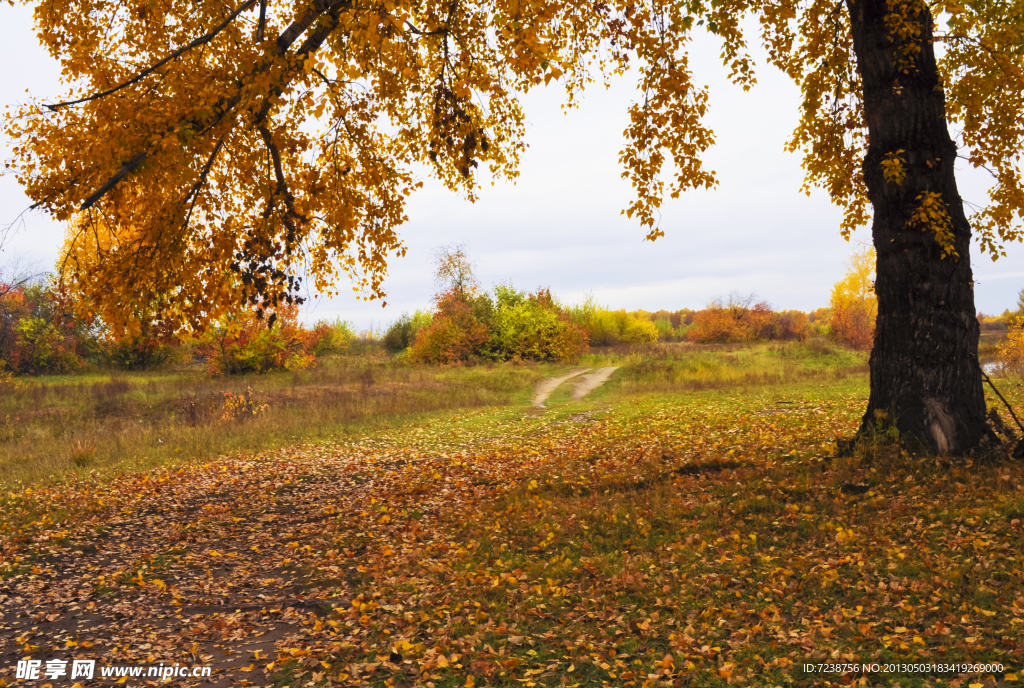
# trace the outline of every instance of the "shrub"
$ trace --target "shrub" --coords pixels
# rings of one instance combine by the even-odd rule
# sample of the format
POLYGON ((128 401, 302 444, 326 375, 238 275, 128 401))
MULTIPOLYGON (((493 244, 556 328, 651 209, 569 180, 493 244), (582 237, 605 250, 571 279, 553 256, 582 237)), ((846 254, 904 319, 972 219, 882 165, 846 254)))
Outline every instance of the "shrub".
POLYGON ((676 329, 670 320, 666 319, 655 319, 653 324, 657 332, 659 341, 676 341, 676 329))
POLYGON ((652 343, 658 341, 659 335, 658 328, 647 318, 628 313, 624 310, 612 311, 596 303, 592 296, 588 296, 584 302, 569 309, 567 313, 571 321, 586 330, 590 345, 595 346, 611 346, 622 343, 652 343))
POLYGON ((278 309, 276 322, 270 327, 254 313, 245 309, 229 314, 200 337, 196 345, 196 352, 206 360, 210 367, 210 372, 228 375, 242 373, 263 373, 279 368, 301 369, 310 365, 313 360, 306 350, 303 333, 298 322, 298 306, 289 305, 278 309))
POLYGON ((771 305, 764 301, 755 303, 755 294, 743 295, 732 293, 726 303, 718 298, 709 303, 704 309, 693 314, 693 324, 687 334, 690 341, 697 343, 717 343, 761 340, 783 338, 791 338, 791 329, 796 321, 793 317, 787 319, 783 315, 772 310, 771 305))
POLYGON ((780 312, 772 337, 773 339, 788 340, 794 340, 804 341, 809 337, 811 329, 809 316, 805 312, 791 311, 780 312))
POLYGON ((633 344, 652 343, 659 341, 659 333, 657 328, 653 322, 627 314, 620 331, 620 340, 625 343, 633 344))
POLYGON ((168 344, 162 343, 155 338, 138 335, 133 335, 122 339, 109 341, 104 348, 104 358, 109 365, 118 369, 131 371, 152 369, 161 366, 174 358, 175 352, 174 348, 168 344))
POLYGON ((244 422, 268 411, 269 405, 256 400, 251 386, 247 386, 246 392, 242 393, 222 392, 223 399, 220 419, 224 421, 244 422))
POLYGON ((782 317, 771 309, 771 305, 763 301, 756 304, 739 315, 739 320, 746 330, 745 339, 752 341, 766 340, 775 338, 782 317))
POLYGON ((341 355, 349 353, 351 345, 356 336, 353 324, 337 318, 334 322, 320 321, 315 324, 312 329, 303 331, 304 347, 309 357, 321 357, 329 355, 341 355))
POLYGON ((688 333, 689 341, 697 343, 714 343, 736 341, 742 340, 745 334, 740 322, 736 320, 730 312, 717 302, 713 302, 704 309, 694 314, 693 326, 688 333))
POLYGON ((414 343, 420 331, 426 328, 431 324, 432 316, 426 312, 417 310, 411 317, 405 313, 397 320, 389 326, 382 340, 382 344, 387 351, 394 353, 407 349, 414 343))
POLYGON ((657 341, 666 342, 685 341, 689 325, 692 321, 692 312, 688 308, 676 311, 661 310, 653 312, 640 310, 627 313, 630 317, 642 321, 649 321, 654 325, 658 336, 657 341))
POLYGON ((17 368, 17 352, 19 335, 18 326, 21 320, 29 315, 29 309, 21 288, 15 285, 0 283, 0 358, 5 362, 0 368, 2 372, 8 365, 13 369, 17 368))
POLYGON ((78 371, 85 363, 65 345, 65 338, 52 323, 38 317, 26 317, 19 322, 16 328, 17 334, 16 367, 19 371, 34 374, 48 373, 53 374, 61 374, 78 371))
POLYGON ((592 345, 599 346, 612 346, 618 344, 622 341, 621 335, 625 325, 626 317, 624 311, 615 312, 602 308, 595 311, 593 315, 580 324, 587 330, 589 339, 592 345))
POLYGON ((89 319, 76 317, 71 304, 47 283, 22 281, 18 283, 6 283, 0 279, 0 356, 14 372, 26 374, 60 374, 78 371, 87 364, 86 358, 96 359, 98 350, 95 329, 89 319))
POLYGON ((1024 373, 1024 317, 1018 316, 1010 326, 1006 338, 997 345, 997 359, 1000 369, 1004 372, 1019 374, 1024 373))
POLYGON ((489 337, 489 321, 493 314, 493 304, 488 296, 463 293, 456 288, 451 288, 436 297, 436 311, 429 326, 420 331, 411 348, 410 354, 413 360, 424 363, 449 363, 468 360, 472 355, 476 354, 489 337))
POLYGON ((527 295, 509 286, 497 286, 495 290, 495 308, 488 340, 482 352, 486 357, 498 360, 576 360, 588 348, 588 337, 585 329, 573 323, 553 299, 548 289, 540 289, 534 294, 527 295))
MULTIPOLYGON (((572 322, 547 289, 539 289, 536 293, 526 294, 506 285, 495 287, 494 297, 452 287, 437 297, 437 308, 430 325, 420 330, 410 349, 411 359, 426 363, 446 363, 469 360, 476 357, 498 360, 575 360, 588 348, 587 331, 572 322)), ((397 347, 403 334, 400 320, 389 332, 396 341, 393 346, 397 347)))

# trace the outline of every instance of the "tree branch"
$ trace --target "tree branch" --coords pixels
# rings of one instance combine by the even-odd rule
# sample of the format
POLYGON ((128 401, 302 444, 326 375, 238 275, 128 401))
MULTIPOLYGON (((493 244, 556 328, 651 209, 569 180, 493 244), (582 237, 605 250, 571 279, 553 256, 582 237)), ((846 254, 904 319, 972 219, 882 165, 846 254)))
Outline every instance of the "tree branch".
MULTIPOLYGON (((299 214, 295 209, 294 202, 294 198, 288 188, 284 173, 279 151, 272 138, 272 134, 266 126, 260 125, 259 131, 272 158, 277 185, 275 192, 283 197, 288 208, 288 214, 292 217, 307 223, 308 219, 299 214)), ((291 224, 287 219, 286 224, 291 224)))
POLYGON ((93 205, 109 191, 122 179, 128 174, 138 168, 148 157, 148 151, 143 151, 122 165, 121 169, 114 175, 98 190, 86 199, 80 207, 80 210, 85 210, 89 208, 93 205))
POLYGON ((267 0, 260 0, 260 11, 256 39, 256 43, 263 42, 266 20, 267 0))
POLYGON ((230 24, 239 14, 253 5, 257 0, 248 0, 236 10, 223 22, 212 31, 184 46, 140 73, 131 79, 117 86, 102 92, 77 100, 45 105, 49 110, 55 111, 60 108, 84 103, 110 95, 137 83, 162 66, 182 55, 189 50, 209 42, 230 24))
POLYGON ((201 188, 205 183, 214 162, 221 149, 224 142, 224 136, 217 143, 214 149, 208 159, 198 179, 185 197, 185 202, 191 202, 184 224, 184 228, 188 226, 191 216, 199 197, 201 188))
MULTIPOLYGON (((315 52, 319 48, 334 29, 342 8, 349 5, 352 0, 315 0, 312 5, 302 17, 291 24, 277 39, 277 54, 282 57, 291 46, 320 16, 329 11, 331 20, 312 32, 295 53, 297 58, 315 52)), ((84 202, 80 209, 87 209, 93 205, 122 179, 145 161, 148 156, 148 150, 138 154, 84 202)), ((240 96, 236 95, 221 101, 218 107, 222 112, 210 126, 205 128, 207 132, 240 102, 240 96)), ((267 97, 253 123, 258 126, 265 120, 272 106, 272 97, 267 97)), ((272 96, 280 96, 284 91, 284 87, 279 85, 272 88, 272 96)), ((270 61, 263 64, 255 73, 267 70, 274 63, 270 61)), ((250 4, 257 0, 250 0, 250 4)))

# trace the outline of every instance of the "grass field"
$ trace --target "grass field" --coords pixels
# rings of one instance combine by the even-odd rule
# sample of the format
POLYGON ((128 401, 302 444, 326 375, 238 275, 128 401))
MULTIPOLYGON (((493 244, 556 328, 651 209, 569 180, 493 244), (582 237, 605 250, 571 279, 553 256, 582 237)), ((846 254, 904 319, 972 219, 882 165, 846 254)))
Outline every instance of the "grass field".
MULTIPOLYGON (((18 378, 0 386, 0 486, 34 483, 97 471, 135 470, 190 461, 208 461, 217 456, 372 433, 436 411, 527 404, 536 382, 571 366, 527 363, 523 364, 437 368, 419 367, 386 355, 329 358, 316 370, 218 378, 199 370, 149 373, 93 374, 65 377, 18 378)), ((601 394, 628 394, 643 391, 694 391, 706 389, 744 389, 800 379, 825 379, 866 371, 862 356, 818 342, 808 344, 744 347, 736 345, 702 346, 674 344, 640 348, 623 347, 586 356, 582 366, 624 365, 624 369, 601 394)))
MULTIPOLYGON (((60 482, 39 473, 35 485, 6 491, 0 557, 9 602, 0 626, 0 666, 12 666, 16 657, 89 657, 113 664, 210 663, 222 685, 316 686, 690 686, 762 685, 1009 686, 1024 676, 1024 469, 1001 455, 956 460, 912 455, 884 442, 842 459, 834 441, 855 431, 868 393, 864 356, 814 342, 781 346, 719 347, 666 346, 598 352, 582 363, 621 366, 609 383, 579 403, 560 390, 543 410, 526 406, 535 380, 566 370, 533 365, 429 371, 382 362, 374 380, 417 380, 455 387, 444 406, 390 412, 383 423, 371 414, 344 416, 332 434, 315 435, 299 416, 248 436, 274 449, 206 460, 151 453, 146 461, 165 464, 140 473, 116 454, 103 474, 63 465, 60 482), (288 427, 306 427, 311 441, 287 445, 288 427)), ((272 409, 294 391, 285 377, 261 389, 272 409)), ((1003 378, 996 382, 1019 410, 1021 381, 1003 378)), ((234 422, 210 420, 204 431, 213 432, 234 422)))
POLYGON ((330 358, 318 369, 293 373, 280 372, 256 376, 214 377, 200 371, 80 375, 71 377, 20 378, 0 387, 0 485, 29 484, 97 470, 106 473, 210 459, 235 452, 252 452, 308 441, 319 441, 376 431, 424 413, 450 409, 523 403, 545 368, 536 366, 475 367, 440 369, 416 368, 385 356, 330 358))

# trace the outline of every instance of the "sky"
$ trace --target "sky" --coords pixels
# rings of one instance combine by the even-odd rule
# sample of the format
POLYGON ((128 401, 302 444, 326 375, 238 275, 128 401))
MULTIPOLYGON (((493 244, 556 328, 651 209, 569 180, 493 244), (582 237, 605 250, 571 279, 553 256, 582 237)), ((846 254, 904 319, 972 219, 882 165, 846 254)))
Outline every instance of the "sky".
MULTIPOLYGON (((713 43, 698 40, 691 60, 698 81, 711 89, 709 121, 719 142, 705 155, 705 164, 718 173, 718 188, 691 192, 663 204, 661 226, 667 235, 655 242, 644 241, 645 230, 619 213, 630 201, 631 189, 617 162, 629 104, 637 95, 635 83, 623 78, 607 90, 597 85, 584 93, 581 108, 565 112, 558 108, 565 94, 557 87, 536 90, 524 99, 529 141, 517 183, 483 181, 479 201, 471 204, 424 174, 424 186, 408 204, 409 221, 400 231, 409 252, 389 262, 387 308, 347 296, 308 301, 304 321, 348 319, 360 330, 385 326, 405 312, 429 308, 435 288, 432 272, 433 255, 440 246, 463 243, 475 262, 477 276, 484 287, 510 282, 521 291, 548 286, 562 303, 578 303, 590 294, 599 303, 618 310, 700 308, 714 297, 753 292, 779 309, 810 310, 828 305, 832 285, 841 278, 850 251, 870 245, 870 230, 860 228, 847 243, 838 233, 840 214, 822 190, 804 196, 799 156, 785 152, 784 144, 797 121, 799 91, 788 78, 759 59, 758 84, 748 93, 729 83, 713 43)), ((29 92, 37 96, 59 95, 59 66, 36 42, 29 11, 23 5, 1 5, 0 16, 0 105, 16 104, 29 92)), ((980 254, 972 247, 977 309, 992 314, 1015 306, 1018 292, 1024 287, 1024 247, 1013 244, 996 264, 980 254)), ((47 271, 55 262, 64 228, 41 212, 26 212, 5 244, 0 266, 17 262, 47 271)), ((9 174, 0 178, 0 226, 10 224, 31 204, 9 174)), ((958 183, 963 200, 983 205, 987 186, 984 172, 958 168, 958 183)), ((10 141, 0 140, 6 158, 10 141)))

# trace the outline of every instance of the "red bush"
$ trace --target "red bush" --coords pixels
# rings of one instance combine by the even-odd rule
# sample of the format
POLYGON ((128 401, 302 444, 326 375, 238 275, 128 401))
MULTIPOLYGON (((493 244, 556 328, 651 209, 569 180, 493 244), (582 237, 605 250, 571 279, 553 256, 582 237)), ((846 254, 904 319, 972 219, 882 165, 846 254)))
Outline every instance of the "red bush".
POLYGON ((438 295, 435 315, 429 327, 420 331, 415 341, 410 348, 410 355, 413 360, 425 363, 449 363, 467 360, 484 343, 488 340, 489 334, 487 325, 480 320, 473 307, 472 296, 467 296, 454 288, 438 295))

